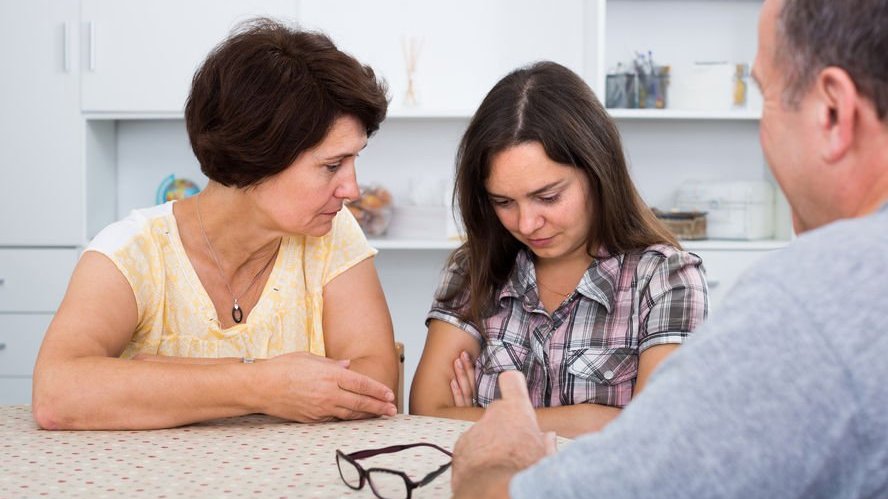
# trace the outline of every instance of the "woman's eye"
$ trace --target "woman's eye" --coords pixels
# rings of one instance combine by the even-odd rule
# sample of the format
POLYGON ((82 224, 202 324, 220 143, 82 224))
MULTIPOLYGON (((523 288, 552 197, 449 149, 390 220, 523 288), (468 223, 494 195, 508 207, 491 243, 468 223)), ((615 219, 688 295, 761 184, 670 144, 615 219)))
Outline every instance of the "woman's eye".
POLYGON ((503 207, 508 206, 511 201, 509 200, 495 199, 491 199, 492 204, 495 206, 499 207, 503 207))
POLYGON ((326 164, 325 166, 330 173, 335 172, 341 167, 341 163, 337 163, 335 164, 326 164))
POLYGON ((542 202, 546 204, 551 204, 556 202, 560 199, 560 195, 556 194, 555 195, 547 196, 540 196, 539 199, 542 202))

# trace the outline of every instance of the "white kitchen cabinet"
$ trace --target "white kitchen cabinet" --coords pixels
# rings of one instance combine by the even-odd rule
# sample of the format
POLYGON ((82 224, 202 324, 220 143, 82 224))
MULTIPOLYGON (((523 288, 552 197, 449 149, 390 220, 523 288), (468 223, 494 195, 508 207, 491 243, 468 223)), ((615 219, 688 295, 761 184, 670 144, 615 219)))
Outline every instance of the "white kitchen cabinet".
POLYGON ((300 7, 300 22, 303 26, 319 29, 330 34, 338 46, 372 67, 388 81, 391 91, 390 116, 421 117, 443 117, 466 116, 473 112, 493 84, 512 69, 540 59, 552 59, 582 74, 584 70, 584 0, 560 0, 556 2, 541 2, 537 0, 452 0, 444 2, 419 2, 408 0, 378 0, 370 2, 351 0, 302 0, 300 7), (405 105, 408 71, 403 47, 412 41, 420 46, 416 63, 415 84, 418 100, 414 106, 405 105))
POLYGON ((212 48, 228 35, 239 22, 259 15, 292 21, 296 18, 297 0, 190 0, 186 2, 175 0, 82 0, 83 41, 82 104, 84 112, 153 113, 182 113, 193 74, 212 48))
POLYGON ((31 402, 31 382, 34 365, 44 333, 52 318, 52 314, 6 314, 0 313, 0 405, 13 404, 26 404, 31 402))
POLYGON ((0 314, 0 377, 28 377, 32 375, 36 358, 44 333, 52 318, 52 314, 0 314))
POLYGON ((31 400, 32 382, 32 378, 29 376, 25 377, 0 377, 0 405, 11 405, 30 404, 31 400))
POLYGON ((0 1, 0 65, 3 69, 0 87, 0 171, 5 187, 0 198, 0 245, 41 246, 59 245, 73 246, 82 243, 84 233, 83 202, 84 179, 82 174, 83 140, 83 126, 79 108, 78 47, 78 2, 73 0, 0 1))
POLYGON ((79 250, 71 248, 0 248, 0 313, 20 312, 33 313, 53 313, 59 305, 67 287, 67 283, 79 256, 79 250))
POLYGON ((709 289, 710 305, 710 317, 718 313, 718 309, 724 304, 724 297, 744 272, 772 250, 766 248, 758 249, 735 250, 725 249, 691 249, 703 260, 706 271, 706 277, 709 289))

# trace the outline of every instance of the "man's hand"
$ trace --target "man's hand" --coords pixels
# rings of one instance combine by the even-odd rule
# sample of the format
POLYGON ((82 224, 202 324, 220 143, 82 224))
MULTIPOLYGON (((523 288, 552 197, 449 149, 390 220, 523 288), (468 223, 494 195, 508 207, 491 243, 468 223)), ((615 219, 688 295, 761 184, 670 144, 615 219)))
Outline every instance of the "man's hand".
POLYGON ((527 390, 525 378, 519 371, 508 371, 499 375, 498 382, 502 398, 489 406, 481 419, 459 438, 455 446, 452 471, 452 489, 456 497, 508 497, 508 482, 514 474, 530 466, 547 455, 555 452, 555 433, 541 433, 527 390))

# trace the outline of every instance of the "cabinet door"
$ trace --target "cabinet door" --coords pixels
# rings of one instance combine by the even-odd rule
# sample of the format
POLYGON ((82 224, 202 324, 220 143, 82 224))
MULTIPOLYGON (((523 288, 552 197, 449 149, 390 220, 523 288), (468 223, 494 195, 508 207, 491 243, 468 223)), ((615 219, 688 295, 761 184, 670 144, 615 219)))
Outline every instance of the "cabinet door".
POLYGON ((9 376, 28 377, 32 376, 35 362, 45 332, 52 318, 52 314, 0 314, 0 376, 9 376))
POLYGON ((12 312, 37 313, 54 313, 63 298, 69 279, 78 258, 78 249, 31 249, 5 248, 0 250, 0 314, 12 312))
POLYGON ((496 81, 515 68, 540 59, 550 59, 565 65, 583 75, 583 27, 584 1, 566 0, 555 2, 540 2, 536 0, 451 0, 444 2, 419 2, 408 0, 381 0, 370 2, 347 0, 302 0, 300 16, 303 25, 329 33, 338 46, 372 67, 387 80, 391 89, 393 115, 472 113, 496 81), (417 101, 413 106, 406 105, 408 54, 411 42, 416 50, 414 84, 417 101))
POLYGON ((84 231, 83 212, 82 124, 78 103, 79 90, 76 40, 78 12, 77 0, 0 1, 0 65, 3 69, 0 87, 0 175, 5 183, 0 199, 0 245, 82 245, 84 231))
POLYGON ((763 257, 768 254, 770 250, 707 250, 697 251, 692 251, 703 259, 709 289, 710 303, 710 317, 717 313, 719 308, 723 302, 726 294, 741 276, 747 270, 763 257))
POLYGON ((213 47, 223 40, 239 22, 255 16, 266 16, 289 22, 295 21, 296 0, 158 0, 151 1, 134 0, 82 0, 82 12, 84 49, 82 83, 82 110, 89 112, 156 112, 179 113, 183 110, 194 72, 213 47))
POLYGON ((0 405, 18 405, 31 403, 32 379, 30 376, 26 377, 6 377, 0 376, 0 405))

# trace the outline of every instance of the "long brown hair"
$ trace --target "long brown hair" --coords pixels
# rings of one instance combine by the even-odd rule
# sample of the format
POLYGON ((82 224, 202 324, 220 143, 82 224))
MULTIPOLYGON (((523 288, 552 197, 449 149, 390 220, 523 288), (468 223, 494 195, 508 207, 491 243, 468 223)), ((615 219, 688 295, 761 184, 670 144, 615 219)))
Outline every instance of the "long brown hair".
POLYGON ((611 254, 619 254, 661 243, 679 247, 677 240, 657 219, 641 198, 630 178, 617 128, 593 92, 577 74, 555 62, 539 62, 512 72, 498 82, 487 95, 474 115, 461 141, 457 155, 454 200, 459 206, 467 237, 466 242, 451 255, 448 267, 455 267, 462 281, 454 283, 438 300, 451 301, 464 296, 468 301, 456 305, 464 311, 464 319, 481 328, 481 320, 491 312, 497 292, 509 277, 522 244, 504 228, 495 213, 485 187, 490 171, 491 160, 496 154, 516 145, 537 141, 553 161, 579 168, 588 178, 595 216, 586 249, 591 253, 601 247, 611 254))

